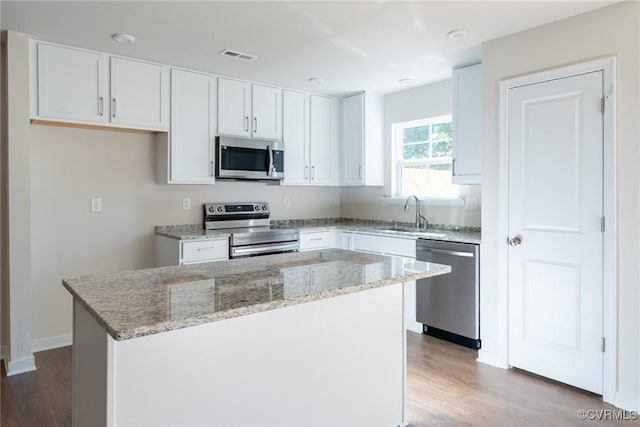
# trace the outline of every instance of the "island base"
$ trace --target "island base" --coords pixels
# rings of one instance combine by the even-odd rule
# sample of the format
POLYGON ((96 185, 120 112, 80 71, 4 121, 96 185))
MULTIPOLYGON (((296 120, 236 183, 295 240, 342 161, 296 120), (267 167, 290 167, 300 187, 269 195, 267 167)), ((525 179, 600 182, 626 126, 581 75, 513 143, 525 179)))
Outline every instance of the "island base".
POLYGON ((403 284, 399 283, 350 294, 121 341, 114 340, 78 302, 74 300, 73 397, 73 426, 252 426, 301 426, 330 426, 340 425, 395 426, 405 424, 406 359, 403 284))

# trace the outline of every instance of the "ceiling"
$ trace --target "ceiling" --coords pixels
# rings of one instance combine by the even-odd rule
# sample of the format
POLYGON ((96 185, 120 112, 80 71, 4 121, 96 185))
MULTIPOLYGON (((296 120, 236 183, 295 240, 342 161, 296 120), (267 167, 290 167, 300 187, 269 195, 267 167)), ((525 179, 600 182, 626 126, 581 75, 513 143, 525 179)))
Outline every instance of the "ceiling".
POLYGON ((451 66, 481 60, 481 46, 483 42, 608 5, 614 1, 470 1, 466 2, 396 1, 133 1, 1 1, 0 8, 2 29, 24 32, 36 38, 203 71, 313 92, 338 95, 364 90, 382 93, 389 93, 449 78, 451 66), (249 62, 217 55, 223 48, 259 56, 256 60, 249 62), (114 33, 131 33, 137 41, 129 45, 119 44, 109 37, 114 33), (453 40, 446 36, 449 31, 461 28, 471 31, 467 37, 453 40), (324 84, 316 85, 308 81, 312 77, 324 78, 324 84), (411 84, 399 84, 399 79, 413 79, 411 84))

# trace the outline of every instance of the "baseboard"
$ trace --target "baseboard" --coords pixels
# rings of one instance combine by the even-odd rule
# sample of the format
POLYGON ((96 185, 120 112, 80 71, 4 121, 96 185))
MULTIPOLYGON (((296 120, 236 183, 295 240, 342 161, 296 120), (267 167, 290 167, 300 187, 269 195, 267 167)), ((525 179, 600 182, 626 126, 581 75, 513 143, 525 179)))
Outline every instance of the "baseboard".
POLYGON ((35 359, 33 356, 30 356, 25 358, 13 361, 8 361, 6 357, 4 360, 7 376, 11 376, 36 370, 35 359))
POLYGON ((407 320, 405 320, 405 325, 407 330, 417 333, 422 334, 423 330, 423 324, 415 321, 407 320))
POLYGON ((508 369, 509 367, 508 363, 501 358, 495 353, 487 352, 486 350, 480 349, 478 352, 478 357, 476 360, 481 363, 500 368, 504 369, 508 369))
POLYGON ((32 352, 38 352, 58 348, 72 345, 72 334, 66 334, 62 335, 49 337, 32 341, 32 352))
POLYGON ((616 407, 627 411, 631 411, 640 412, 640 397, 638 394, 622 391, 617 391, 615 397, 615 401, 613 403, 616 407))

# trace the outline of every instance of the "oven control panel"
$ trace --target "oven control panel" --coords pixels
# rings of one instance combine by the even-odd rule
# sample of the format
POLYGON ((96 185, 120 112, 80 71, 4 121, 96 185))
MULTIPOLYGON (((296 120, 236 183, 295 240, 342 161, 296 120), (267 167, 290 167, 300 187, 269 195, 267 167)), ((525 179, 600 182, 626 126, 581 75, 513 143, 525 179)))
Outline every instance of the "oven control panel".
POLYGON ((204 204, 204 228, 207 229, 233 228, 246 227, 265 226, 269 226, 270 207, 268 202, 246 202, 244 203, 212 203, 204 204))

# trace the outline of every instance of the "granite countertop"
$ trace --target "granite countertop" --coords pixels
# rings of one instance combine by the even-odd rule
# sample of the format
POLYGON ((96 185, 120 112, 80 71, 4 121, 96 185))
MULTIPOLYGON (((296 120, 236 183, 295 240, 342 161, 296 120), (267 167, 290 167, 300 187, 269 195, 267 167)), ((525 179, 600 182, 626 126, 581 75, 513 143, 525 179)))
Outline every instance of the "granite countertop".
MULTIPOLYGON (((303 231, 337 229, 367 233, 412 238, 423 238, 462 243, 481 244, 480 228, 474 227, 443 225, 432 225, 426 230, 414 228, 411 223, 401 223, 389 221, 342 218, 321 218, 317 219, 279 220, 271 221, 271 226, 278 228, 297 228, 303 231)), ((204 230, 201 224, 188 224, 184 225, 160 226, 156 227, 156 234, 176 239, 183 240, 208 239, 218 237, 228 237, 229 233, 216 230, 204 230)))
POLYGON ((405 258, 382 256, 338 249, 301 253, 290 253, 184 266, 176 266, 108 274, 85 276, 63 280, 63 285, 115 340, 124 340, 275 309, 393 284, 447 273, 452 270, 449 266, 412 260, 405 258))

